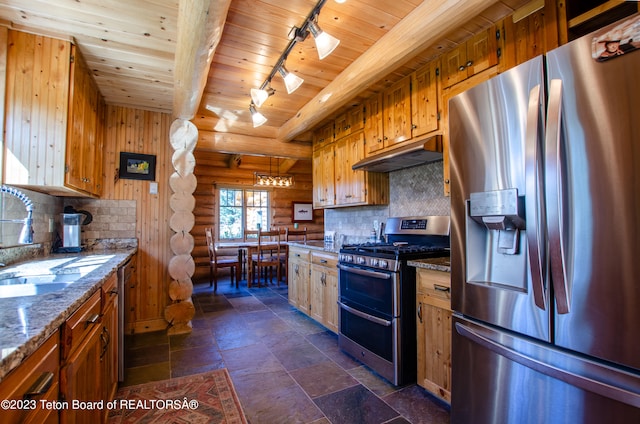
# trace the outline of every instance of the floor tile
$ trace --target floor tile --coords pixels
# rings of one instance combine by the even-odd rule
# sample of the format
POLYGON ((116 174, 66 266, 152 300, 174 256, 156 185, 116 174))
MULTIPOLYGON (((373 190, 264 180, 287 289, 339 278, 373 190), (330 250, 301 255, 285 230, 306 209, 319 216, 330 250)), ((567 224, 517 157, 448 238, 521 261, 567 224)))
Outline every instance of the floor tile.
POLYGON ((292 376, 309 396, 313 398, 326 395, 359 384, 358 382, 345 371, 330 360, 307 367, 294 370, 290 372, 292 376))
POLYGON ((385 422, 400 415, 378 397, 361 385, 357 385, 337 392, 314 399, 314 401, 333 424, 350 424, 354 423, 367 424, 376 424, 385 422))
POLYGON ((217 292, 208 287, 208 280, 194 285, 193 301, 197 314, 192 321, 193 331, 186 335, 168 336, 165 331, 125 336, 126 367, 124 386, 200 373, 224 367, 228 369, 249 423, 360 424, 376 423, 394 424, 417 423, 441 424, 449 422, 449 407, 416 385, 400 388, 391 385, 372 370, 338 348, 338 336, 288 304, 288 288, 285 284, 248 289, 244 280, 237 289, 227 280, 220 280, 217 292))

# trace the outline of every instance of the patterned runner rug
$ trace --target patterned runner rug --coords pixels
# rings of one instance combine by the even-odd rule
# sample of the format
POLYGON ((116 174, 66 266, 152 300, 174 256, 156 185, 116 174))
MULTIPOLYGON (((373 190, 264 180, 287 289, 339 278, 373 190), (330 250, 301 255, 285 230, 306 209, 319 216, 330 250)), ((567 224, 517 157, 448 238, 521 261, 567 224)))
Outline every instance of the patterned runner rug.
POLYGON ((109 406, 109 424, 122 423, 206 423, 247 424, 246 420, 227 369, 221 369, 204 373, 172 379, 125 387, 118 390, 115 400, 109 406))

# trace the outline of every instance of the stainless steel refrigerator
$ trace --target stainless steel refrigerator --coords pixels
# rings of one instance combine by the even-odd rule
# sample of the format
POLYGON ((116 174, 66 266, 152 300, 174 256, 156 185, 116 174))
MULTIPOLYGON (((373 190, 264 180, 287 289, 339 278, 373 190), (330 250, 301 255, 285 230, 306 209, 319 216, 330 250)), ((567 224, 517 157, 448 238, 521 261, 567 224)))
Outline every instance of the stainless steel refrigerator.
POLYGON ((453 321, 451 422, 456 423, 640 423, 640 42, 640 17, 635 15, 521 65, 450 99, 451 206, 452 210, 451 263, 453 321))

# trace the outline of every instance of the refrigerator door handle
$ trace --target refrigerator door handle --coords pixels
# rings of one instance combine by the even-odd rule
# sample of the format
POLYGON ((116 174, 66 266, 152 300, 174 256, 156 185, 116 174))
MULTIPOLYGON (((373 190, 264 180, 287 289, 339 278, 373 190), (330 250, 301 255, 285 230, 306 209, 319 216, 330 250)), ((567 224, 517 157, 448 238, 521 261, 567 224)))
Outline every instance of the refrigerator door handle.
MULTIPOLYGON (((640 407, 640 392, 638 392, 638 378, 633 376, 631 382, 626 381, 624 376, 620 377, 618 381, 613 381, 614 379, 605 367, 594 363, 590 365, 590 375, 585 375, 555 366, 537 358, 519 352, 512 348, 492 339, 490 334, 486 334, 480 329, 475 329, 456 321, 455 327, 458 334, 483 347, 512 361, 534 370, 540 373, 590 392, 636 407, 640 407)), ((578 358, 573 360, 580 361, 578 358)))
POLYGON ((532 286, 535 304, 542 310, 546 310, 543 273, 541 241, 545 239, 541 233, 542 226, 539 212, 543 209, 538 206, 543 200, 541 195, 542 183, 542 177, 539 136, 542 132, 544 125, 542 121, 544 116, 541 112, 541 85, 539 84, 532 88, 529 94, 525 139, 525 182, 526 188, 525 199, 526 221, 526 234, 531 272, 532 286))
POLYGON ((570 312, 570 300, 563 253, 564 252, 561 226, 563 209, 561 159, 562 161, 561 126, 562 102, 562 80, 554 79, 550 81, 547 117, 545 172, 546 178, 546 184, 545 188, 547 197, 546 201, 548 222, 548 251, 550 263, 550 270, 558 314, 566 314, 570 312))

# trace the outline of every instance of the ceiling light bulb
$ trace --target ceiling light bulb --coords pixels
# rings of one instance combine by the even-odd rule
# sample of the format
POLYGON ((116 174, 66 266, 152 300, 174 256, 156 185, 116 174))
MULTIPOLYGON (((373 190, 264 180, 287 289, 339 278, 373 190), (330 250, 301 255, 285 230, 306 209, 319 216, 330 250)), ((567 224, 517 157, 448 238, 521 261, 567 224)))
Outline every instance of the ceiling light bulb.
POLYGON ((266 100, 269 96, 269 94, 266 89, 261 89, 253 88, 250 90, 251 96, 251 98, 256 107, 261 107, 262 105, 266 100))
POLYGON ((254 105, 252 103, 249 108, 254 128, 258 127, 262 125, 267 121, 266 117, 260 113, 256 110, 254 105))
POLYGON ((283 64, 279 69, 280 74, 281 74, 284 80, 288 95, 292 93, 302 84, 304 80, 294 74, 287 71, 283 64))
POLYGON ((336 47, 340 44, 340 40, 328 34, 321 29, 319 27, 314 21, 310 21, 308 27, 315 40, 317 50, 320 60, 323 59, 334 51, 336 47))

